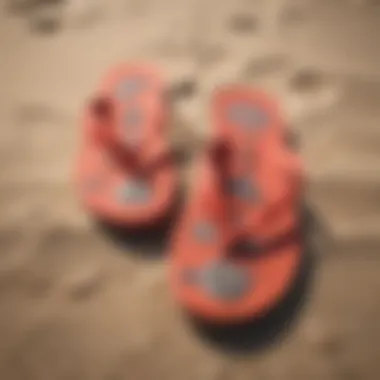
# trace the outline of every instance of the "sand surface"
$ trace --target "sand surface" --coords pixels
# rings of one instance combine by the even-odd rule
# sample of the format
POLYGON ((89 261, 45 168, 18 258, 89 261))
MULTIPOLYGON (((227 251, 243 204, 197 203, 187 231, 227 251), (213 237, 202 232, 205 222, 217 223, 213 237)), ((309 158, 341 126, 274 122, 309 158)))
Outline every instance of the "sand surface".
POLYGON ((138 380, 142 379, 191 380, 375 380, 380 378, 380 161, 380 45, 380 1, 340 0, 81 0, 64 3, 58 1, 2 0, 0 13, 0 380, 138 380), (207 135, 207 100, 217 85, 232 81, 264 86, 280 97, 291 124, 301 136, 301 151, 306 163, 310 182, 309 197, 321 226, 334 244, 322 251, 313 290, 297 324, 281 344, 266 352, 241 358, 224 354, 208 346, 190 330, 172 300, 166 285, 166 262, 128 255, 94 230, 77 203, 70 184, 70 175, 77 146, 79 112, 102 74, 110 65, 129 59, 148 59, 162 68, 171 86, 191 89, 174 100, 180 121, 176 133, 184 142, 190 134, 200 139, 207 135))

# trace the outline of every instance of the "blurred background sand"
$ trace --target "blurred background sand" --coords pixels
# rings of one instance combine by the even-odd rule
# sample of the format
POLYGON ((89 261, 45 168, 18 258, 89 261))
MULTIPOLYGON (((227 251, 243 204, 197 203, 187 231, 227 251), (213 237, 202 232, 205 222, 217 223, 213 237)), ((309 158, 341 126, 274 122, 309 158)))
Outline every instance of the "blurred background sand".
POLYGON ((374 380, 380 378, 380 163, 380 46, 378 39, 380 28, 380 1, 350 0, 90 0, 73 1, 2 0, 0 15, 0 379, 9 380, 87 380, 162 379, 191 380, 315 380, 374 380), (321 253, 321 261, 313 293, 296 327, 281 345, 264 354, 241 359, 223 355, 204 345, 195 335, 191 334, 172 301, 165 280, 166 263, 123 255, 100 235, 94 232, 71 192, 70 175, 77 146, 79 112, 100 77, 110 65, 135 58, 155 62, 163 71, 172 87, 189 86, 188 94, 176 100, 180 122, 177 133, 186 139, 189 133, 200 137, 207 136, 207 101, 215 87, 228 81, 243 82, 268 88, 282 100, 289 122, 301 136, 301 149, 310 177, 310 200, 322 224, 334 242, 334 248, 321 253))

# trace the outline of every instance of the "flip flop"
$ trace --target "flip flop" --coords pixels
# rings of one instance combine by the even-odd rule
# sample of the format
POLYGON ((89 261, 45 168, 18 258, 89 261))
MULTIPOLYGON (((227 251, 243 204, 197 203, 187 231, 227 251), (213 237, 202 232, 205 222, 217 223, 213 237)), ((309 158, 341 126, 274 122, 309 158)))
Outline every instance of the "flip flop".
POLYGON ((101 83, 96 95, 85 110, 83 125, 83 135, 80 154, 76 164, 76 184, 80 200, 89 212, 103 221, 119 226, 138 227, 154 224, 167 216, 174 204, 177 187, 177 174, 167 139, 168 109, 163 81, 159 73, 153 67, 141 65, 123 64, 111 70, 101 83))
POLYGON ((262 91, 232 85, 218 92, 212 102, 212 119, 213 137, 210 145, 197 163, 197 176, 182 218, 172 240, 170 279, 173 292, 179 303, 193 315, 215 323, 232 323, 245 321, 270 311, 286 294, 295 280, 301 263, 303 247, 300 231, 299 207, 303 192, 303 170, 298 157, 286 145, 286 131, 276 102, 262 91))

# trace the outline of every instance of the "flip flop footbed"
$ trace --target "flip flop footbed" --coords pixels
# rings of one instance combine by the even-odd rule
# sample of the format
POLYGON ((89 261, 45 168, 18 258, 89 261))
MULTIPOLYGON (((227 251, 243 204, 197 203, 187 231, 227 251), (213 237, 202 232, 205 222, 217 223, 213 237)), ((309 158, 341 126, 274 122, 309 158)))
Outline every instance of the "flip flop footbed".
POLYGON ((206 155, 199 160, 197 178, 181 222, 173 239, 171 280, 176 297, 187 308, 203 317, 222 322, 245 319, 263 313, 279 301, 290 287, 296 276, 301 261, 302 241, 295 235, 279 244, 269 244, 273 241, 294 233, 298 228, 299 199, 302 193, 302 175, 298 159, 284 146, 281 120, 274 102, 258 93, 239 88, 233 88, 225 93, 219 93, 214 101, 213 125, 216 140, 224 139, 231 147, 231 154, 222 169, 206 155), (247 254, 237 256, 231 253, 231 241, 240 234, 246 245, 247 254), (244 106, 233 114, 235 119, 231 123, 229 110, 237 101, 244 106), (222 187, 218 181, 218 171, 223 170, 226 175, 222 187), (249 111, 253 107, 255 111, 251 117, 249 111), (266 116, 261 115, 264 107, 266 116), (258 128, 253 127, 254 123, 259 124, 258 128))
POLYGON ((83 122, 84 134, 76 170, 76 181, 81 200, 90 212, 118 224, 123 223, 141 224, 159 217, 169 209, 176 191, 176 173, 166 138, 167 114, 167 106, 165 102, 163 81, 154 69, 144 65, 122 65, 110 71, 100 85, 95 100, 96 107, 103 106, 100 110, 101 114, 94 113, 93 103, 86 109, 83 122))

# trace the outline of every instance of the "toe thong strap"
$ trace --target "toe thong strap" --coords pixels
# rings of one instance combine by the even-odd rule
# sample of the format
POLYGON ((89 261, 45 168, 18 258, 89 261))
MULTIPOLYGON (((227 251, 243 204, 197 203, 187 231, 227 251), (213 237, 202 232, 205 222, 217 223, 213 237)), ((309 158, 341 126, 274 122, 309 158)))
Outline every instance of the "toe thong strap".
POLYGON ((160 142, 154 144, 149 151, 149 154, 145 161, 144 168, 146 174, 149 175, 153 173, 158 170, 164 166, 171 164, 173 159, 173 153, 166 144, 160 142))
POLYGON ((215 173, 218 174, 217 178, 222 186, 223 186, 226 181, 228 177, 228 167, 231 160, 232 154, 233 153, 231 145, 227 142, 221 139, 216 141, 215 141, 209 146, 208 150, 208 154, 212 164, 215 169, 215 173))
POLYGON ((222 139, 218 139, 209 145, 207 152, 212 168, 212 172, 214 176, 215 186, 217 190, 218 198, 218 204, 221 209, 220 212, 226 220, 230 220, 233 212, 233 205, 230 198, 226 196, 225 190, 227 186, 230 175, 229 171, 233 153, 233 148, 228 142, 222 139))
POLYGON ((113 157, 116 163, 124 167, 128 167, 139 176, 149 176, 156 170, 171 161, 172 155, 167 146, 160 142, 147 147, 148 155, 144 152, 141 146, 130 146, 124 143, 117 138, 117 134, 115 130, 115 112, 114 105, 111 99, 105 96, 98 96, 90 103, 90 110, 92 118, 92 132, 97 142, 108 150, 109 155, 113 157))

